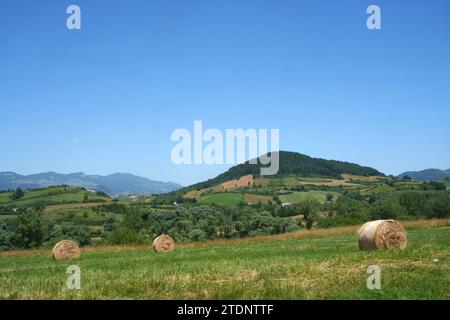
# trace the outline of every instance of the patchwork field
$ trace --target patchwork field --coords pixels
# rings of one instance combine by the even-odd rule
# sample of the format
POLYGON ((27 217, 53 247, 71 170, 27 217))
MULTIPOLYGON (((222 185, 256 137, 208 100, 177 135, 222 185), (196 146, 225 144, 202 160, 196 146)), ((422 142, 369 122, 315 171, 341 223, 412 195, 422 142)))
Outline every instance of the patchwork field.
POLYGON ((317 200, 322 203, 326 201, 327 194, 332 194, 333 196, 333 200, 335 200, 339 197, 339 193, 335 192, 315 191, 311 191, 309 192, 294 192, 290 194, 282 195, 280 195, 280 198, 283 203, 290 203, 295 204, 309 199, 313 199, 317 200))
POLYGON ((409 248, 402 251, 359 251, 354 233, 357 227, 348 227, 246 239, 179 245, 176 251, 163 255, 152 252, 148 246, 87 248, 83 250, 81 259, 69 262, 56 262, 51 259, 49 250, 10 252, 0 253, 0 298, 5 299, 450 299, 450 220, 437 221, 419 221, 408 223, 409 248), (379 265, 382 273, 381 290, 370 290, 366 288, 367 268, 372 265, 379 265), (70 291, 66 287, 67 267, 74 264, 81 268, 81 290, 70 291))
POLYGON ((251 205, 261 203, 261 204, 274 203, 273 198, 274 197, 262 195, 248 194, 248 193, 244 195, 244 200, 247 204, 251 205))
POLYGON ((201 203, 208 204, 212 204, 212 203, 220 205, 236 205, 240 203, 244 198, 242 194, 238 193, 217 193, 213 194, 207 195, 201 197, 199 201, 201 203))
POLYGON ((44 206, 55 205, 68 205, 66 204, 88 205, 83 203, 86 197, 89 202, 108 202, 112 200, 110 198, 88 192, 79 188, 60 186, 55 187, 51 187, 43 189, 25 190, 22 198, 15 200, 12 204, 10 196, 13 193, 7 192, 0 193, 0 205, 12 205, 15 207, 25 207, 40 204, 44 206))

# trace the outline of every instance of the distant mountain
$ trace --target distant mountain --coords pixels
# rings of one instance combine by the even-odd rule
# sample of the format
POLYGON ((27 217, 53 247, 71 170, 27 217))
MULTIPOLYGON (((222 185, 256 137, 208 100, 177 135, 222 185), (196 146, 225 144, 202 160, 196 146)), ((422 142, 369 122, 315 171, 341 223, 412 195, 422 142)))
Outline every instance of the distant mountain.
POLYGON ((435 169, 425 169, 427 170, 417 171, 413 171, 405 172, 399 175, 398 178, 403 178, 404 176, 408 176, 414 180, 425 181, 443 181, 447 179, 448 177, 450 180, 450 169, 445 170, 435 169))
POLYGON ((68 174, 61 174, 54 172, 50 172, 28 175, 20 175, 13 172, 0 172, 0 190, 4 190, 17 188, 28 189, 39 188, 57 185, 66 185, 80 187, 95 191, 102 191, 112 196, 138 195, 143 194, 159 194, 179 190, 182 186, 178 184, 170 182, 164 182, 156 181, 130 174, 124 173, 117 173, 105 176, 95 175, 87 175, 81 172, 68 174))
MULTIPOLYGON (((279 154, 280 166, 277 176, 284 176, 292 174, 300 176, 316 176, 334 178, 340 178, 343 173, 362 176, 382 176, 384 174, 373 168, 362 166, 352 163, 334 160, 328 160, 319 158, 315 158, 302 154, 294 152, 280 151, 279 154)), ((234 179, 237 179, 243 176, 251 174, 259 177, 261 165, 257 165, 246 163, 235 166, 229 169, 229 170, 213 179, 190 186, 189 189, 206 188, 234 179)))

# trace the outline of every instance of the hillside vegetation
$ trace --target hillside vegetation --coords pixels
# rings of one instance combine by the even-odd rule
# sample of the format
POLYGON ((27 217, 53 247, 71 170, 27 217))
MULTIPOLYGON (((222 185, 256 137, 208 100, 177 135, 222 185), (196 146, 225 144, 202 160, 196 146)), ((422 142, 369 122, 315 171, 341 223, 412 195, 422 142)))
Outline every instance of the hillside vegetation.
POLYGON ((414 180, 425 181, 442 181, 450 179, 450 169, 445 170, 435 169, 425 169, 427 170, 417 171, 411 171, 405 172, 398 176, 400 178, 408 177, 414 180))
POLYGON ((58 205, 78 203, 94 203, 111 201, 111 198, 107 195, 100 192, 96 193, 90 192, 82 188, 71 187, 67 186, 55 186, 39 189, 23 190, 24 195, 16 199, 11 199, 15 191, 6 191, 0 192, 0 212, 6 213, 7 212, 11 212, 12 209, 32 207, 44 207, 50 205, 58 205))
MULTIPOLYGON (((369 167, 361 166, 357 164, 347 162, 309 157, 309 156, 294 152, 280 151, 279 156, 280 167, 277 176, 296 175, 306 177, 316 176, 342 179, 341 174, 345 173, 353 175, 364 176, 382 176, 383 174, 377 170, 369 167)), ((246 163, 235 166, 213 179, 193 185, 188 189, 202 189, 247 175, 259 176, 261 165, 257 165, 246 163)))
POLYGON ((90 192, 85 189, 66 186, 60 186, 31 190, 18 189, 0 193, 0 251, 53 246, 60 239, 73 239, 83 246, 99 245, 150 244, 154 238, 163 233, 171 235, 177 242, 193 242, 223 239, 234 239, 266 235, 272 235, 340 226, 357 225, 370 220, 385 219, 415 220, 450 217, 450 195, 447 182, 426 182, 375 175, 378 171, 356 165, 307 157, 306 163, 301 163, 303 155, 283 152, 281 175, 266 177, 253 176, 233 177, 249 165, 244 165, 230 169, 232 181, 202 189, 190 187, 170 194, 112 199, 103 192, 90 192), (310 172, 334 172, 337 176, 306 175, 305 168, 314 168, 310 172), (301 161, 294 164, 290 161, 301 161))

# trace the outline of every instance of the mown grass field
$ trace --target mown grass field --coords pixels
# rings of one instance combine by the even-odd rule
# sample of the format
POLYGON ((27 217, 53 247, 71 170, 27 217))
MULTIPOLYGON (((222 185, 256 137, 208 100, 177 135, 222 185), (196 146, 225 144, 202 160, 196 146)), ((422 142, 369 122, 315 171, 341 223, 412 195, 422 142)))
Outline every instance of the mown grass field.
POLYGON ((409 247, 402 251, 397 250, 364 252, 358 249, 355 234, 356 227, 346 227, 255 238, 179 245, 175 252, 168 254, 155 254, 148 246, 126 247, 103 247, 83 249, 81 259, 69 262, 56 262, 51 259, 49 250, 0 253, 0 298, 5 299, 450 299, 450 219, 440 221, 416 221, 406 225, 408 229, 409 247), (81 291, 71 291, 66 288, 66 268, 74 263, 81 268, 81 291), (381 290, 370 290, 366 288, 367 275, 366 270, 369 265, 378 265, 382 272, 381 290))
POLYGON ((215 194, 206 195, 201 197, 199 201, 199 202, 204 204, 208 204, 229 205, 236 205, 243 201, 244 199, 243 195, 239 193, 213 193, 215 194))
POLYGON ((272 196, 260 195, 258 195, 247 193, 244 196, 244 202, 250 205, 261 203, 261 204, 274 203, 273 198, 272 196))
POLYGON ((317 191, 311 191, 307 192, 294 192, 290 194, 283 195, 279 195, 282 202, 292 203, 295 204, 310 199, 314 199, 322 203, 326 202, 326 198, 327 194, 333 194, 333 200, 335 200, 339 197, 339 193, 335 192, 317 191))

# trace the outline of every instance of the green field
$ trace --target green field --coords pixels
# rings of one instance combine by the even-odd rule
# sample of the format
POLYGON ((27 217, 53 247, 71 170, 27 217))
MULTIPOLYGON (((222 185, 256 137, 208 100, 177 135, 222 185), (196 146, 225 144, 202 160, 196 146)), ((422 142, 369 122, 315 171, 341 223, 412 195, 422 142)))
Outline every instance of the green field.
MULTIPOLYGON (((10 197, 13 192, 6 192, 0 193, 0 205, 7 205, 17 207, 25 207, 38 204, 43 205, 50 205, 76 203, 82 203, 87 192, 80 188, 60 186, 50 187, 42 189, 26 190, 24 197, 17 200, 11 200, 10 197)), ((106 197, 96 195, 88 192, 89 198, 88 197, 89 202, 102 202, 110 201, 110 199, 106 197)))
POLYGON ((68 262, 56 262, 51 259, 49 251, 42 250, 0 254, 0 299, 206 299, 450 299, 450 226, 431 229, 408 230, 409 246, 406 250, 378 251, 366 252, 358 250, 354 234, 328 235, 322 233, 312 237, 302 237, 302 232, 283 236, 233 241, 212 242, 194 245, 182 245, 171 254, 156 254, 145 246, 92 248, 84 251, 80 260, 68 262), (81 268, 81 291, 66 290, 66 268, 74 263, 81 268), (379 265, 382 273, 381 290, 370 290, 366 288, 367 268, 371 265, 379 265))
POLYGON ((300 182, 328 182, 332 181, 331 179, 316 177, 304 177, 290 176, 286 176, 288 177, 278 178, 270 178, 269 181, 269 185, 272 186, 295 186, 299 185, 300 182))
POLYGON ((299 203, 306 200, 313 199, 317 200, 322 203, 326 201, 326 198, 327 194, 333 194, 333 200, 335 200, 339 197, 339 193, 335 192, 317 191, 311 191, 307 192, 294 192, 290 194, 282 195, 280 195, 280 200, 284 203, 290 203, 294 204, 299 203))
POLYGON ((62 210, 46 213, 42 216, 45 220, 52 221, 56 223, 67 222, 72 222, 81 225, 101 225, 104 223, 105 217, 104 215, 97 214, 93 211, 89 209, 82 209, 84 210, 76 209, 69 209, 65 210, 62 210))
POLYGON ((243 195, 239 193, 216 193, 214 194, 206 195, 201 197, 199 201, 200 203, 204 204, 208 204, 229 205, 236 205, 243 201, 244 199, 243 195))

